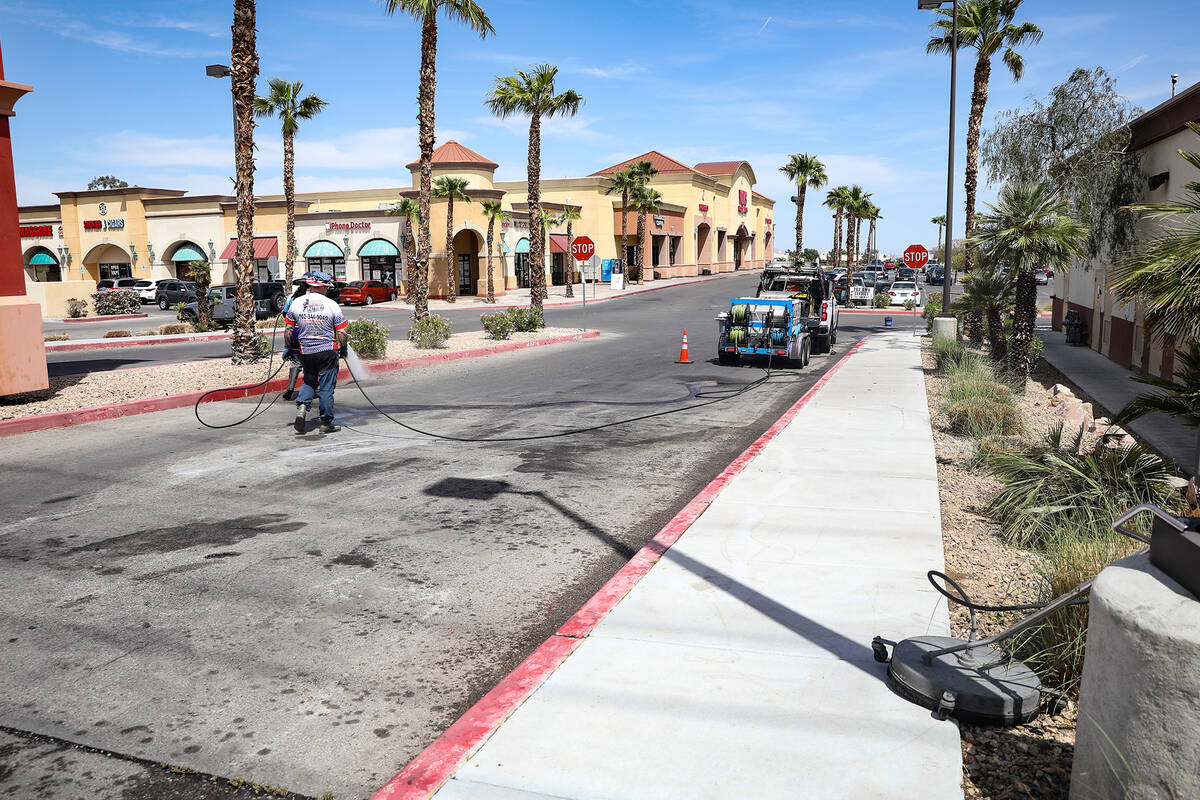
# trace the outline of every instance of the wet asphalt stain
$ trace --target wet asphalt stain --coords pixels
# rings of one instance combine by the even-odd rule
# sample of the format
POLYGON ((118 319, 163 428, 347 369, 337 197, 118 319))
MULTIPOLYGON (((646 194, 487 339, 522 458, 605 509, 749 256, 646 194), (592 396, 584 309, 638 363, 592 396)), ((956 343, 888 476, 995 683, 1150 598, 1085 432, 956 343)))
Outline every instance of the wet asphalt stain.
POLYGON ((349 566, 355 566, 365 568, 371 568, 375 566, 377 562, 375 560, 363 555, 351 552, 353 553, 342 554, 336 557, 330 562, 325 565, 328 568, 338 565, 349 566))
POLYGON ((76 498, 80 495, 74 494, 70 494, 52 498, 42 501, 42 505, 52 505, 68 501, 76 498))
POLYGON ((205 559, 219 559, 239 556, 241 553, 234 551, 224 551, 211 553, 204 556, 205 559))
POLYGON ((274 534, 296 531, 306 526, 303 522, 291 522, 285 513, 249 515, 216 521, 198 521, 170 527, 145 529, 120 536, 112 537, 71 549, 68 553, 98 552, 116 558, 176 552, 194 547, 227 547, 264 533, 274 534))

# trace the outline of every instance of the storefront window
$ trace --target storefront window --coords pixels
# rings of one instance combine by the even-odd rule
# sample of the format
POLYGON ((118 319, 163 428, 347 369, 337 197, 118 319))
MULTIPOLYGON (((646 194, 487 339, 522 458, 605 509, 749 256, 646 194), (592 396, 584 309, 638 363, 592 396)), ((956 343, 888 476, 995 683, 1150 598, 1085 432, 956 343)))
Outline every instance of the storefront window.
POLYGON ((270 272, 268 259, 256 259, 255 261, 256 277, 256 281, 264 282, 274 280, 270 272))
POLYGON ((397 287, 397 269, 398 257, 394 256, 361 256, 364 279, 379 281, 393 288, 397 287))
POLYGON ((37 282, 57 282, 61 281, 61 274, 59 265, 55 264, 51 265, 41 264, 36 265, 29 265, 29 270, 33 273, 31 277, 37 282))
POLYGON ((672 237, 669 241, 669 264, 672 266, 676 265, 679 254, 679 248, 681 240, 681 237, 672 237))
POLYGON ((99 266, 99 275, 100 279, 114 279, 131 277, 131 267, 129 263, 101 263, 99 266))
POLYGON ((346 266, 344 258, 306 258, 307 266, 308 271, 322 271, 333 275, 336 280, 346 280, 346 266))
POLYGON ((514 261, 518 288, 529 288, 530 284, 529 265, 529 254, 526 252, 516 252, 514 261))

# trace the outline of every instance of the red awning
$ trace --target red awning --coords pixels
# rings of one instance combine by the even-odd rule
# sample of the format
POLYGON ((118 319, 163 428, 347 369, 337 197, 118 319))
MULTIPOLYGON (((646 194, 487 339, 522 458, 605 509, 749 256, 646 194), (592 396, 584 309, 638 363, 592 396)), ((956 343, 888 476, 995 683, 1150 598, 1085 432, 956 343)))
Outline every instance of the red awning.
MULTIPOLYGON (((278 239, 274 237, 254 237, 253 242, 253 258, 258 259, 264 259, 278 256, 278 239)), ((232 259, 236 256, 237 239, 232 239, 220 255, 220 259, 232 259)))
POLYGON ((566 234, 549 234, 550 253, 568 253, 568 240, 566 234))

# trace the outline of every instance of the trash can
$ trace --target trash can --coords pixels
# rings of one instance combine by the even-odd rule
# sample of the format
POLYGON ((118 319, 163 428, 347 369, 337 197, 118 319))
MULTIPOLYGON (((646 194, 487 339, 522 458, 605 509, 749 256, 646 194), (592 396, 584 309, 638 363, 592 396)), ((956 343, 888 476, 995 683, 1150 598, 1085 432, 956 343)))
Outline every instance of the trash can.
POLYGON ((616 260, 612 267, 610 281, 610 287, 612 291, 618 291, 623 290, 625 283, 624 265, 620 260, 616 260))
POLYGON ((1082 321, 1077 310, 1071 309, 1066 312, 1062 323, 1065 332, 1066 344, 1074 346, 1082 346, 1087 344, 1087 339, 1088 325, 1082 321))

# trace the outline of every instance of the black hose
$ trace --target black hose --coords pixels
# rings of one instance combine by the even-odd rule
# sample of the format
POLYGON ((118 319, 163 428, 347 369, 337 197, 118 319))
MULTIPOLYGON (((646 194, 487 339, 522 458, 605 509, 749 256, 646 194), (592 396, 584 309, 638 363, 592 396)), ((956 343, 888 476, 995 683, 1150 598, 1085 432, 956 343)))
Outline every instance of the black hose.
MULTIPOLYGON (((1049 605, 1049 602, 1038 602, 1022 604, 1002 605, 988 605, 973 602, 962 587, 953 579, 944 573, 936 570, 928 570, 927 578, 933 588, 949 600, 968 609, 970 617, 970 628, 968 641, 974 641, 978 630, 976 612, 1000 612, 1037 610, 1049 605), (941 579, 951 586, 958 592, 958 596, 953 595, 937 583, 937 579, 941 579)), ((1069 605, 1079 605, 1088 603, 1087 597, 1069 605)))
POLYGON ((279 398, 278 394, 266 407, 262 407, 266 396, 266 387, 285 366, 286 362, 281 360, 281 366, 273 372, 270 372, 274 354, 275 331, 282 316, 281 312, 275 318, 275 324, 272 331, 271 346, 267 368, 269 375, 265 380, 251 385, 219 388, 207 391, 198 398, 194 405, 194 415, 201 425, 211 429, 225 429, 238 426, 250 421, 268 410, 279 398), (199 410, 200 404, 210 395, 221 392, 254 389, 260 387, 264 388, 255 407, 247 417, 232 423, 219 425, 207 423, 200 417, 199 410))

